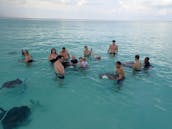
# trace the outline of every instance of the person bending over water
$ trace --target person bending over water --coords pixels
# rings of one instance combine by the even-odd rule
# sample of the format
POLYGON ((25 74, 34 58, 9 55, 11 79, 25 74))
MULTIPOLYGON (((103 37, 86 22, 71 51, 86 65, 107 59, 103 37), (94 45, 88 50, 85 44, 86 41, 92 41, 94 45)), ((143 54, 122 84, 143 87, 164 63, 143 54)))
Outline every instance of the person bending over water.
POLYGON ((148 69, 152 66, 151 65, 149 61, 149 57, 146 57, 144 60, 144 69, 148 69))
POLYGON ((64 66, 63 67, 62 62, 63 60, 61 55, 60 54, 57 58, 57 60, 54 64, 54 68, 56 75, 59 79, 64 79, 64 73, 65 75, 64 66))
POLYGON ((117 84, 121 84, 122 82, 125 78, 125 73, 123 69, 122 65, 120 61, 117 61, 116 64, 116 76, 117 84))
POLYGON ((54 63, 57 59, 58 54, 57 53, 55 48, 52 48, 51 50, 51 54, 49 55, 48 60, 52 63, 54 63))
POLYGON ((140 71, 142 66, 142 65, 139 59, 140 59, 140 56, 138 55, 135 56, 135 61, 133 65, 133 70, 138 71, 140 71))
POLYGON ((65 47, 63 47, 60 53, 61 56, 63 56, 64 60, 68 60, 70 58, 69 55, 69 54, 65 47))
POLYGON ((24 57, 24 62, 29 63, 33 62, 32 56, 29 54, 28 50, 22 50, 22 54, 24 57))
POLYGON ((85 45, 84 50, 85 48, 84 53, 84 57, 89 57, 91 54, 92 50, 93 49, 89 50, 87 45, 86 47, 85 45))
POLYGON ((71 63, 72 65, 76 65, 78 62, 78 61, 74 55, 72 57, 71 63))
POLYGON ((117 47, 116 42, 117 41, 113 40, 111 45, 109 46, 108 53, 110 54, 114 54, 115 55, 118 51, 118 45, 117 47))

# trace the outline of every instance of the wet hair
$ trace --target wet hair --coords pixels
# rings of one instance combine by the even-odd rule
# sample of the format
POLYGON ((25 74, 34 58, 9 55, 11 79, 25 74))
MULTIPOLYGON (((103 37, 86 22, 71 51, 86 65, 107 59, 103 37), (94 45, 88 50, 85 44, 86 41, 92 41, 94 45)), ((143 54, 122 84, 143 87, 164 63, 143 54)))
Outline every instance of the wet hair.
POLYGON ((139 61, 140 56, 139 55, 135 55, 135 59, 138 59, 139 61))
POLYGON ((84 48, 88 48, 88 46, 84 46, 84 48))
POLYGON ((22 48, 21 53, 24 57, 25 52, 24 48, 23 50, 22 48))
POLYGON ((144 58, 149 61, 149 57, 144 58))
POLYGON ((26 48, 25 53, 28 54, 29 54, 29 52, 26 48))
POLYGON ((116 41, 114 40, 111 41, 114 43, 116 43, 116 41))
POLYGON ((54 49, 55 50, 55 54, 57 54, 56 51, 56 49, 54 48, 51 49, 51 55, 54 49))
POLYGON ((119 61, 117 61, 116 64, 121 65, 123 64, 119 61))
POLYGON ((64 47, 61 49, 65 50, 67 48, 64 47))
POLYGON ((84 59, 81 57, 79 57, 79 59, 84 59))

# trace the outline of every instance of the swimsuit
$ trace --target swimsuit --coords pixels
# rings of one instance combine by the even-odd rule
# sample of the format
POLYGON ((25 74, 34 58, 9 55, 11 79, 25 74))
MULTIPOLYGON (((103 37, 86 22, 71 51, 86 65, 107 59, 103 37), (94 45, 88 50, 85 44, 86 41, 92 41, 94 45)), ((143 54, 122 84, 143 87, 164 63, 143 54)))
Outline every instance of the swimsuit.
POLYGON ((124 77, 121 79, 117 80, 117 84, 120 84, 124 81, 125 77, 124 77))
POLYGON ((78 60, 76 59, 72 60, 71 61, 72 64, 77 64, 78 62, 78 60))
POLYGON ((56 73, 55 73, 58 78, 60 79, 64 79, 65 78, 64 75, 63 75, 56 73))
POLYGON ((109 54, 115 55, 117 53, 112 53, 110 52, 109 54))
POLYGON ((57 61, 57 58, 53 59, 51 59, 50 62, 53 63, 57 61))
MULTIPOLYGON (((117 80, 117 84, 119 85, 120 84, 124 81, 125 77, 120 78, 122 79, 117 80)), ((119 77, 118 73, 117 75, 116 73, 116 77, 119 77)))
POLYGON ((27 63, 32 63, 33 62, 32 58, 31 60, 27 61, 27 63))

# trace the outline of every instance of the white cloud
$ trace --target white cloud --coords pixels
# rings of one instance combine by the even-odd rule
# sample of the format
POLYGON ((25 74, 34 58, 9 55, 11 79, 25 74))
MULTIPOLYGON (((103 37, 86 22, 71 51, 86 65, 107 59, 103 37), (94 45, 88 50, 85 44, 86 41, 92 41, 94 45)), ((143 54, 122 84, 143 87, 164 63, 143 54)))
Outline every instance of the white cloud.
POLYGON ((139 17, 143 17, 143 18, 147 19, 155 17, 167 16, 167 17, 172 19, 172 0, 0 0, 0 14, 3 14, 3 16, 7 14, 12 15, 10 14, 17 15, 18 17, 18 13, 25 16, 24 14, 25 10, 29 16, 32 17, 36 12, 37 16, 49 17, 49 16, 57 18, 59 17, 68 18, 87 18, 116 19, 116 18, 121 19, 131 19, 139 17), (9 8, 13 8, 14 9, 9 9, 9 8))

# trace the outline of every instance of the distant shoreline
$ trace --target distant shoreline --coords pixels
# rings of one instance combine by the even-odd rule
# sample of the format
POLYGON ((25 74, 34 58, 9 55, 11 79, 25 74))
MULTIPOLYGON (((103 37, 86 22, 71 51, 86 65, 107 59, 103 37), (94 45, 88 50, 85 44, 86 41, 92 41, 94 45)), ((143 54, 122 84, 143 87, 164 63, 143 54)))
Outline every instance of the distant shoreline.
POLYGON ((58 18, 32 18, 18 17, 0 17, 0 20, 5 19, 20 20, 36 20, 40 21, 38 20, 53 21, 86 21, 84 22, 88 21, 89 23, 89 21, 102 22, 172 22, 172 20, 110 20, 106 19, 108 20, 102 19, 72 19, 58 18))

